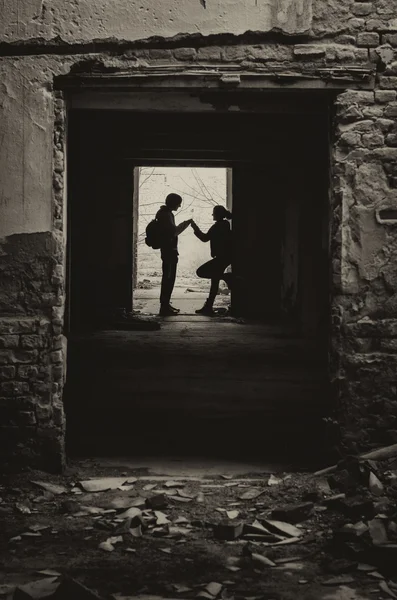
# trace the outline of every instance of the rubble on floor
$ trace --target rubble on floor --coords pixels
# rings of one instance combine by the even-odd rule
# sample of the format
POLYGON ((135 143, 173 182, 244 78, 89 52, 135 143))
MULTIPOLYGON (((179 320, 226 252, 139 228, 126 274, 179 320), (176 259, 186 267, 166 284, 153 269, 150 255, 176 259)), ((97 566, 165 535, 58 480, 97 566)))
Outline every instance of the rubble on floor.
POLYGON ((326 473, 265 473, 260 477, 223 475, 209 478, 183 477, 169 479, 159 476, 152 478, 139 472, 105 472, 93 464, 89 469, 76 465, 63 478, 35 472, 4 478, 0 489, 0 514, 5 525, 1 545, 3 560, 0 584, 0 598, 25 600, 39 598, 87 600, 91 598, 156 600, 160 598, 223 600, 244 598, 290 600, 297 596, 309 600, 359 600, 397 598, 397 451, 383 462, 349 456, 326 473))

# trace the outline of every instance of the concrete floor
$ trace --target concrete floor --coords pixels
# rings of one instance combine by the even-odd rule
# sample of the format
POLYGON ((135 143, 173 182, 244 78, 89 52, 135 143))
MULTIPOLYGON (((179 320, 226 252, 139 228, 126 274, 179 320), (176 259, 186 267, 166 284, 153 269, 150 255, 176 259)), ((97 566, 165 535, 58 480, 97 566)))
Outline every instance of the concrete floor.
MULTIPOLYGON (((179 309, 182 314, 194 315, 196 310, 202 307, 208 295, 209 289, 209 285, 204 284, 198 285, 196 281, 186 278, 179 281, 177 281, 172 298, 172 302, 173 306, 179 309)), ((143 315, 157 315, 159 311, 160 283, 156 281, 150 289, 136 289, 134 293, 134 298, 133 307, 135 311, 143 315)), ((214 309, 226 309, 230 304, 230 295, 219 294, 216 299, 214 309)), ((225 289, 224 285, 220 289, 225 289)))
POLYGON ((183 315, 163 319, 160 331, 101 331, 74 335, 69 341, 68 377, 65 393, 68 451, 88 455, 105 455, 201 457, 263 460, 292 462, 301 454, 310 460, 320 454, 325 441, 320 418, 329 411, 326 378, 326 354, 321 352, 314 340, 304 340, 290 328, 274 325, 246 324, 183 315))

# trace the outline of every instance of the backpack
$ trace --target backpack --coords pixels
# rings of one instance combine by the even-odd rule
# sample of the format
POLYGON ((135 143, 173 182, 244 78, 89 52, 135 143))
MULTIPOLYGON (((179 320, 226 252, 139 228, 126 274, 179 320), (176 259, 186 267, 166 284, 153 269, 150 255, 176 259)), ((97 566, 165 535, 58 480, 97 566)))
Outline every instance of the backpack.
POLYGON ((164 237, 161 224, 157 219, 153 219, 146 227, 146 234, 145 243, 150 247, 154 249, 159 249, 163 242, 164 237))

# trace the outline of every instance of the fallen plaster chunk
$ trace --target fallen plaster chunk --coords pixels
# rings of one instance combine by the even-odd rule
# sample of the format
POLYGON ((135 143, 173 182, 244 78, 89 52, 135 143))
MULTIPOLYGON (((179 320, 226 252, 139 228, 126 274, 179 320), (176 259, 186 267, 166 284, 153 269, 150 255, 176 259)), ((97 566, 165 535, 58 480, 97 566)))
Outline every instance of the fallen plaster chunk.
POLYGON ((221 592, 223 587, 221 583, 213 582, 212 582, 207 585, 206 585, 204 589, 213 597, 217 597, 220 593, 221 592))
POLYGON ((280 534, 291 537, 298 537, 302 536, 302 531, 293 525, 292 524, 276 520, 271 520, 265 519, 267 520, 263 520, 270 530, 274 529, 280 534))
POLYGON ((268 482, 268 485, 271 486, 278 485, 282 483, 282 479, 278 478, 273 475, 270 475, 268 482))
POLYGON ((387 594, 392 598, 397 599, 397 595, 392 591, 386 581, 383 581, 379 583, 379 587, 383 592, 387 594))
POLYGON ((274 567, 277 565, 276 564, 265 556, 253 552, 251 556, 253 561, 263 567, 274 567))
POLYGON ((264 490, 263 490, 256 488, 249 488, 249 489, 242 493, 239 497, 239 499, 244 500, 252 500, 257 498, 258 497, 263 494, 264 490))
POLYGON ((63 486, 59 485, 40 481, 32 481, 32 483, 51 493, 55 495, 59 495, 67 493, 69 491, 63 486))
POLYGON ((373 495, 380 496, 384 493, 384 489, 383 485, 378 478, 373 472, 371 472, 369 478, 369 488, 370 490, 373 495))
POLYGON ((98 547, 100 547, 98 548, 107 552, 113 552, 115 548, 114 547, 109 540, 107 540, 105 541, 100 543, 98 547))
POLYGON ((52 596, 59 586, 60 584, 58 577, 48 578, 47 576, 46 578, 27 583, 16 588, 14 597, 17 598, 19 597, 28 599, 29 598, 36 599, 48 597, 52 596))
POLYGON ((128 518, 133 519, 137 517, 141 517, 142 516, 142 512, 139 508, 135 507, 131 507, 121 514, 118 515, 118 518, 122 519, 126 519, 128 518))
POLYGON ((137 478, 132 477, 128 478, 124 477, 106 477, 102 478, 83 481, 80 482, 80 486, 87 492, 97 492, 110 490, 117 489, 124 484, 131 484, 136 482, 137 478))

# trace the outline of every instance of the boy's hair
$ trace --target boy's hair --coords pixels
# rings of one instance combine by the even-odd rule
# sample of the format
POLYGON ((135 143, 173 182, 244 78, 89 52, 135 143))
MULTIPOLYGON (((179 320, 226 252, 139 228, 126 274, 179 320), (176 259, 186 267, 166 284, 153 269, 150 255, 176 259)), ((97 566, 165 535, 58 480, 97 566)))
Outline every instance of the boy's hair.
POLYGON ((182 198, 179 194, 173 193, 169 193, 171 194, 168 194, 165 200, 165 203, 167 207, 171 209, 176 208, 178 208, 182 203, 182 198))

